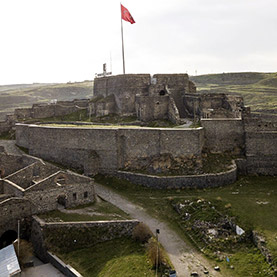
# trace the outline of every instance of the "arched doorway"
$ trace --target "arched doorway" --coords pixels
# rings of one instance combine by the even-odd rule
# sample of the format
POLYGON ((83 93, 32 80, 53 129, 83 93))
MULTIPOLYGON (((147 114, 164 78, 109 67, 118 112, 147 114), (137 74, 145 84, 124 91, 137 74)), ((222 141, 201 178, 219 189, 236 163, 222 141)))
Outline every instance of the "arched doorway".
POLYGON ((2 236, 0 238, 0 249, 1 249, 13 243, 17 238, 17 232, 13 230, 9 230, 5 232, 4 232, 2 236))

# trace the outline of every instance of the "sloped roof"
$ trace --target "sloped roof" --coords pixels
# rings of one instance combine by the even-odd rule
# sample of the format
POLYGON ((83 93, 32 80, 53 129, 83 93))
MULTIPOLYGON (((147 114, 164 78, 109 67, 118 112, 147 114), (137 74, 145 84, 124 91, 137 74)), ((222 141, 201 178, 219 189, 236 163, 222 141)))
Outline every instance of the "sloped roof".
POLYGON ((10 245, 0 250, 0 277, 6 277, 15 275, 17 273, 21 272, 21 270, 18 261, 13 244, 10 245))

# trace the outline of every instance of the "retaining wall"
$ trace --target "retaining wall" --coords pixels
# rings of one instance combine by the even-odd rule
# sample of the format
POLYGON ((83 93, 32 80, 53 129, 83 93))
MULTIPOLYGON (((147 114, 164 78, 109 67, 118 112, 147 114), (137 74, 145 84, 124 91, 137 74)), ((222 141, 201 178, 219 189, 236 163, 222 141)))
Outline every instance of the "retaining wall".
POLYGON ((228 170, 229 171, 213 174, 190 175, 186 176, 159 176, 149 175, 124 171, 117 171, 116 176, 120 178, 126 179, 135 184, 141 185, 152 188, 159 189, 167 189, 190 188, 200 188, 215 187, 222 186, 234 183, 237 179, 237 167, 233 161, 232 169, 228 170))
POLYGON ((35 253, 44 261, 48 261, 48 257, 46 252, 50 246, 59 248, 63 251, 73 250, 92 246, 98 243, 126 236, 130 237, 134 228, 140 221, 134 220, 102 221, 78 222, 46 223, 35 215, 33 218, 31 240, 34 246, 35 253))
POLYGON ((63 261, 53 254, 51 252, 47 251, 48 259, 50 263, 54 266, 61 272, 66 276, 69 277, 82 277, 82 276, 79 272, 69 265, 64 263, 63 261))

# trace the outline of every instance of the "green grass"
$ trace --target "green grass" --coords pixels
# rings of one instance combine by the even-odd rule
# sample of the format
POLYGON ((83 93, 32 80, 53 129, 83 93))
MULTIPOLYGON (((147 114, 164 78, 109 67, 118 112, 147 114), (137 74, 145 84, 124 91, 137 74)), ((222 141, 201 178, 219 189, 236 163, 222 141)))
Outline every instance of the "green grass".
MULTIPOLYGON (((174 210, 171 204, 172 199, 178 199, 182 200, 200 198, 213 201, 221 201, 223 206, 228 204, 231 213, 234 215, 239 226, 246 230, 251 229, 257 230, 266 237, 267 245, 271 252, 276 265, 277 249, 277 220, 275 220, 277 208, 277 177, 242 177, 235 183, 231 185, 214 189, 198 190, 156 190, 132 184, 127 181, 114 178, 108 178, 100 175, 95 177, 95 181, 105 185, 128 198, 132 201, 144 207, 148 213, 157 218, 168 223, 184 240, 189 241, 190 239, 183 231, 179 223, 179 216, 174 210), (264 203, 269 202, 268 204, 256 204, 262 202, 264 203)), ((251 272, 257 270, 251 267, 255 265, 249 262, 246 255, 241 254, 242 259, 241 262, 251 272)), ((263 257, 259 254, 259 258, 264 261, 259 267, 268 266, 263 257)), ((237 251, 237 255, 244 252, 243 248, 241 251, 237 251)), ((246 276, 238 274, 233 276, 246 276)))
POLYGON ((61 254, 58 254, 62 259, 64 261, 72 266, 81 273, 84 277, 92 277, 96 276, 101 277, 107 276, 111 277, 126 276, 138 277, 145 276, 155 276, 155 271, 151 269, 150 263, 147 256, 145 247, 142 245, 130 239, 121 239, 123 238, 97 244, 89 248, 82 249, 61 254))
POLYGON ((56 210, 45 213, 38 216, 43 219, 47 222, 55 222, 60 221, 64 222, 87 221, 111 220, 119 220, 130 219, 129 215, 124 212, 110 203, 105 201, 100 201, 102 202, 96 202, 89 204, 78 206, 67 210, 73 210, 77 212, 73 213, 66 213, 60 210, 56 210), (78 213, 78 210, 83 212, 84 214, 78 213))

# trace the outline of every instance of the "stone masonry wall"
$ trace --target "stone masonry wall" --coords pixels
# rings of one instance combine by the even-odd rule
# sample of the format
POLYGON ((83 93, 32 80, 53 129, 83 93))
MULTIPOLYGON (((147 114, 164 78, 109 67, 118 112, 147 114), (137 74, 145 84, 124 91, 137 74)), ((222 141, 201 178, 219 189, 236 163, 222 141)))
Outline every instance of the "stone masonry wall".
POLYGON ((16 230, 17 232, 17 220, 21 219, 21 218, 30 216, 31 215, 33 210, 33 206, 31 202, 25 199, 19 198, 10 198, 1 202, 0 203, 1 218, 0 223, 0 237, 5 231, 10 230, 16 230))
POLYGON ((147 90, 150 83, 150 74, 124 74, 126 75, 121 75, 105 77, 101 78, 95 78, 94 83, 94 96, 102 96, 106 97, 112 94, 115 96, 115 101, 120 112, 122 114, 128 115, 135 114, 135 98, 136 94, 144 94, 147 90))
POLYGON ((66 207, 73 207, 78 205, 87 204, 93 202, 95 197, 94 193, 94 189, 93 185, 88 183, 89 184, 83 184, 79 185, 77 184, 71 185, 67 185, 50 189, 48 189, 46 194, 45 191, 37 190, 39 191, 34 190, 30 192, 26 191, 25 198, 30 200, 34 204, 35 208, 33 214, 41 212, 50 211, 58 208, 58 204, 57 199, 59 195, 66 195, 66 207))
POLYGON ((64 251, 73 250, 86 247, 90 247, 98 243, 122 237, 130 237, 135 226, 139 223, 137 220, 109 221, 64 223, 46 223, 34 215, 34 218, 32 226, 32 237, 31 239, 35 248, 35 253, 45 261, 46 256, 46 250, 48 250, 50 246, 59 248, 64 251))
POLYGON ((3 188, 4 194, 10 195, 18 197, 23 197, 24 193, 24 189, 23 189, 19 186, 12 182, 8 180, 3 180, 3 188))
POLYGON ((152 188, 159 189, 166 189, 189 188, 202 188, 215 187, 222 186, 234 183, 237 179, 237 168, 234 162, 231 170, 227 170, 229 171, 213 174, 190 175, 188 176, 158 176, 122 171, 117 171, 116 175, 117 177, 126 179, 135 184, 141 185, 152 188))
POLYGON ((246 148, 247 170, 248 174, 258 174, 273 175, 277 175, 277 117, 268 117, 250 116, 245 118, 244 117, 245 134, 246 148))
POLYGON ((205 148, 212 152, 231 152, 235 154, 242 154, 244 151, 244 134, 243 121, 240 119, 201 119, 201 125, 203 126, 205 134, 205 148))
MULTIPOLYGON (((139 158, 145 158, 166 153, 171 153, 173 157, 193 155, 200 155, 202 151, 204 134, 203 128, 193 129, 175 129, 165 128, 161 129, 155 128, 67 128, 47 127, 30 125, 29 130, 29 150, 30 154, 67 165, 69 164, 76 167, 83 168, 85 172, 90 170, 90 164, 97 162, 99 167, 99 171, 105 173, 113 172, 122 167, 127 163, 139 158)), ((20 126, 20 132, 17 133, 17 144, 21 146, 21 134, 22 126, 20 126)), ((23 135, 23 144, 26 145, 25 137, 23 135)))
POLYGON ((162 119, 166 119, 168 118, 169 96, 167 95, 162 96, 156 95, 154 96, 136 96, 136 112, 138 119, 145 122, 150 121, 162 119))
POLYGON ((11 174, 16 171, 20 170, 22 168, 31 164, 35 162, 36 159, 30 157, 25 155, 21 156, 12 155, 8 155, 4 153, 5 154, 0 154, 0 170, 2 171, 3 175, 3 177, 5 177, 11 174))

